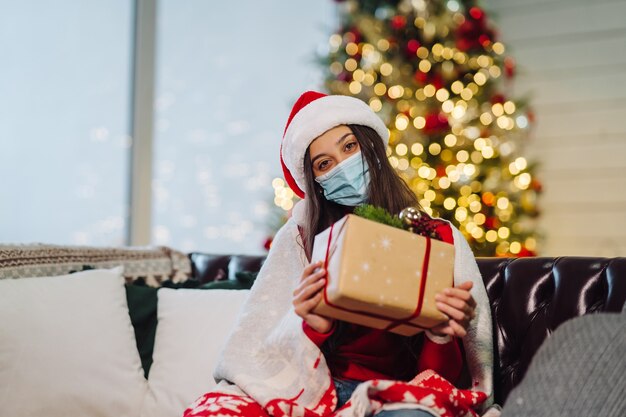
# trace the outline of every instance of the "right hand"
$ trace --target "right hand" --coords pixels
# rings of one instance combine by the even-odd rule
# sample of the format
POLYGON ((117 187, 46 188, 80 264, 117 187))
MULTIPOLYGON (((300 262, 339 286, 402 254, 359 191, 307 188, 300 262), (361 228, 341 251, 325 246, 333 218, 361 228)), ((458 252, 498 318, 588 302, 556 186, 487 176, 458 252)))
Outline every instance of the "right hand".
POLYGON ((311 312, 319 303, 322 299, 323 294, 322 290, 326 281, 324 278, 326 273, 323 267, 323 262, 321 261, 315 263, 307 265, 304 269, 298 286, 293 293, 293 304, 296 314, 302 318, 310 328, 320 333, 326 333, 330 331, 334 323, 334 319, 326 318, 311 312))

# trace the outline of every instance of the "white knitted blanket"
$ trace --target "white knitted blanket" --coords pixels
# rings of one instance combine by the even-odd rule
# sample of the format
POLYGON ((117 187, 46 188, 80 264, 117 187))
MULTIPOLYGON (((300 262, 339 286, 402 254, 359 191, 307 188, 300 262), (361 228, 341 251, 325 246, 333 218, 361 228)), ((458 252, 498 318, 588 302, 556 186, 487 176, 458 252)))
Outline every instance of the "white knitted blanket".
MULTIPOLYGON (((274 239, 271 250, 258 276, 236 326, 226 344, 214 375, 218 384, 217 391, 226 394, 247 396, 264 408, 270 415, 285 414, 301 416, 311 411, 319 415, 328 414, 328 401, 322 401, 333 388, 329 370, 320 349, 302 331, 302 319, 294 313, 292 302, 293 292, 299 281, 303 269, 307 263, 297 225, 299 213, 296 209, 294 216, 283 226, 274 239), (272 413, 272 404, 282 404, 279 400, 290 401, 289 413, 272 413)), ((463 343, 473 386, 468 388, 486 393, 490 397, 484 405, 491 403, 492 389, 492 364, 493 360, 491 315, 486 292, 472 252, 460 231, 452 226, 455 245, 455 284, 469 280, 474 282, 472 294, 477 303, 476 317, 471 323, 463 343)), ((363 417, 356 408, 353 413, 354 417, 363 417)))

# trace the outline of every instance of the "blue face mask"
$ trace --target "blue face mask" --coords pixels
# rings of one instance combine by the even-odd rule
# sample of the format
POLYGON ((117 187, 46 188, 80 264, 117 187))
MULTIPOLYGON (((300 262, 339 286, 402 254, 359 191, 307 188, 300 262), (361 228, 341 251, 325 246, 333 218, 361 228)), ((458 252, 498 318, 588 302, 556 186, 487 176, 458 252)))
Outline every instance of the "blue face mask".
POLYGON ((356 206, 361 205, 367 202, 369 181, 370 181, 369 170, 367 163, 362 157, 360 151, 343 161, 327 173, 317 177, 316 180, 324 190, 324 195, 327 200, 346 206, 356 206))

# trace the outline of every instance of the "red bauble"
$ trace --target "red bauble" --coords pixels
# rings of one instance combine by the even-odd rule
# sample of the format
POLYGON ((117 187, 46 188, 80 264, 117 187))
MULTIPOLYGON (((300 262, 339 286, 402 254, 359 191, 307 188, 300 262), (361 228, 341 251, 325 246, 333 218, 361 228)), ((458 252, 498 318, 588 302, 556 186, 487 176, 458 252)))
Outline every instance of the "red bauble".
POLYGON ((426 115, 425 120, 425 125, 422 130, 425 134, 429 135, 443 132, 449 129, 449 126, 446 114, 439 112, 441 113, 431 113, 426 115))
POLYGON ((423 85, 427 84, 428 79, 428 75, 425 73, 419 70, 417 70, 414 75, 414 78, 419 85, 423 85))
POLYGON ((486 16, 483 10, 477 7, 470 8, 469 14, 464 21, 460 24, 455 33, 456 41, 456 45, 458 49, 465 52, 474 49, 482 49, 495 40, 495 32, 491 29, 487 27, 487 21, 486 16))
POLYGON ((518 254, 517 253, 517 257, 533 257, 537 256, 537 253, 534 251, 528 249, 524 246, 522 246, 522 248, 518 254))
POLYGON ((541 182, 536 179, 532 179, 531 181, 530 188, 538 193, 541 193, 543 190, 543 186, 541 182))
POLYGON ((445 166, 440 164, 441 165, 437 165, 435 169, 436 169, 437 177, 441 178, 447 175, 446 172, 446 168, 445 166))
POLYGON ((438 90, 442 88, 444 86, 444 82, 442 77, 440 73, 438 72, 431 72, 430 78, 429 82, 438 90))
POLYGON ((362 40, 362 35, 359 29, 355 27, 352 27, 347 31, 345 35, 348 40, 357 44, 361 42, 362 40))
POLYGON ((421 45, 418 40, 412 39, 407 42, 407 45, 406 49, 409 54, 414 55, 417 51, 421 45))
POLYGON ((494 94, 491 98, 490 100, 492 104, 494 104, 498 103, 503 104, 506 100, 503 94, 494 94))
POLYGON ((273 241, 273 237, 272 236, 268 236, 270 237, 267 237, 263 244, 264 249, 269 251, 269 250, 271 246, 273 241))
POLYGON ((403 29, 406 25, 406 17, 402 15, 395 15, 391 20, 391 25, 395 30, 399 30, 403 29))
POLYGON ((484 34, 483 34, 479 36, 478 41, 483 47, 487 47, 491 42, 491 38, 488 36, 484 34))
POLYGON ((508 78, 512 78, 515 74, 516 65, 515 64, 515 60, 510 57, 506 57, 504 61, 505 74, 508 78))
POLYGON ((485 221, 484 226, 489 230, 494 230, 499 227, 499 222, 497 218, 495 217, 488 217, 485 221))
POLYGON ((484 19, 485 15, 484 11, 481 9, 477 7, 471 7, 469 11, 470 16, 476 20, 480 20, 484 19))
POLYGON ((338 80, 340 81, 347 82, 351 82, 353 79, 352 74, 351 72, 343 71, 337 77, 338 80))

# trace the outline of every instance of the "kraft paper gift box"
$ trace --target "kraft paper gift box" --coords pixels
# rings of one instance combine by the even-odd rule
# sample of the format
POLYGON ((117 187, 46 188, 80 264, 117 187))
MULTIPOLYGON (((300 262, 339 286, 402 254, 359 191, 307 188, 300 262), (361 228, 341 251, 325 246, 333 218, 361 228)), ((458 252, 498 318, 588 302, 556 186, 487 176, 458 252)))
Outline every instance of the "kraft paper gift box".
POLYGON ((441 323, 448 318, 436 308, 434 296, 445 288, 453 286, 454 252, 453 245, 349 214, 315 237, 311 262, 323 261, 326 266, 327 274, 322 300, 313 311, 317 314, 377 329, 383 329, 406 336, 410 336, 441 323))

